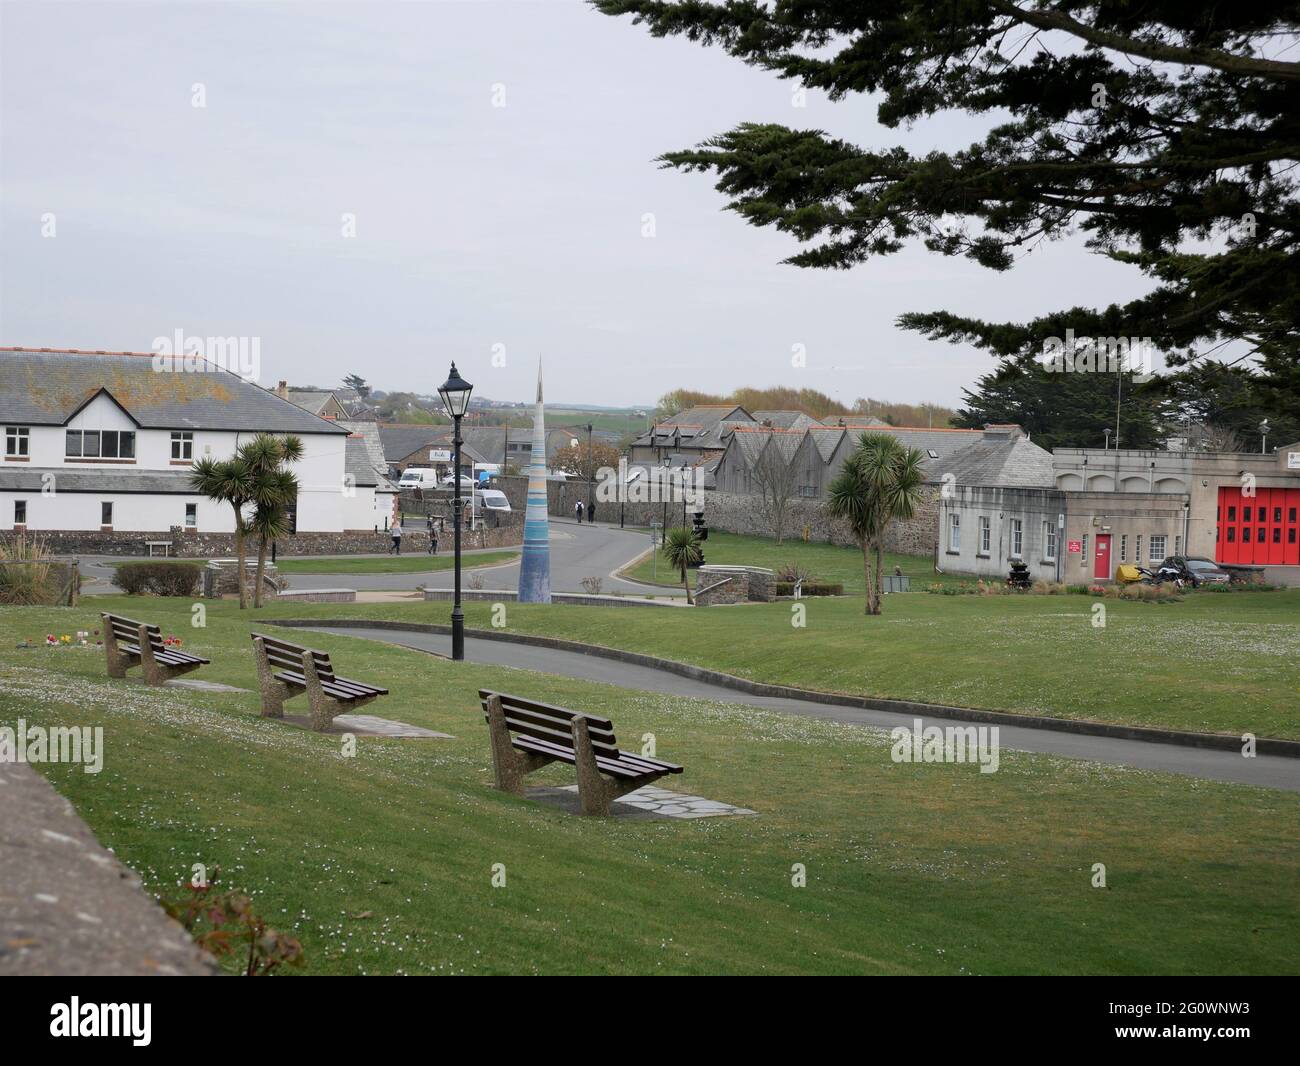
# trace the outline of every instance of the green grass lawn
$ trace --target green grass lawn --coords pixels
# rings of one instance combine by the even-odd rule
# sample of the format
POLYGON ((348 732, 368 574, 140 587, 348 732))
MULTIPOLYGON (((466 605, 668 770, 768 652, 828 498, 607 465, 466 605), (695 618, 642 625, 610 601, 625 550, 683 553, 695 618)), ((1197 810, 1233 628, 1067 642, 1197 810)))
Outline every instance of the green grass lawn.
MULTIPOLYGON (((862 552, 856 549, 815 542, 804 542, 796 537, 787 538, 779 547, 773 539, 711 531, 703 546, 707 564, 760 566, 777 570, 788 564, 800 565, 816 580, 843 584, 846 595, 862 595, 865 585, 862 552)), ((911 578, 914 588, 935 583, 951 583, 962 579, 952 575, 935 574, 931 557, 886 553, 884 574, 893 574, 895 566, 901 567, 903 574, 911 578)), ((680 587, 679 576, 669 568, 660 550, 657 560, 649 555, 624 572, 625 576, 636 580, 680 587)), ((692 570, 687 573, 692 587, 696 584, 697 571, 692 570)))
MULTIPOLYGON (((1300 591, 1189 595, 1182 602, 1162 604, 1105 601, 1107 626, 1094 628, 1091 596, 942 596, 923 593, 885 596, 883 616, 865 617, 857 597, 818 598, 803 601, 805 627, 796 628, 793 602, 672 611, 508 604, 505 629, 642 652, 758 680, 835 692, 1178 729, 1300 739, 1300 591)), ((449 609, 442 603, 348 605, 282 605, 268 610, 299 617, 376 617, 446 623, 449 609)), ((490 629, 492 604, 469 603, 465 608, 468 627, 490 629)))
MULTIPOLYGON (((112 597, 74 609, 14 608, 0 612, 0 722, 105 727, 105 770, 96 776, 70 766, 39 767, 151 890, 173 896, 195 862, 222 866, 224 883, 253 892, 258 911, 305 942, 308 973, 1043 973, 1221 974, 1294 972, 1300 964, 1300 795, 1007 752, 994 775, 969 766, 893 764, 885 733, 733 706, 636 693, 504 668, 462 664, 350 637, 311 634, 345 673, 390 687, 393 693, 365 710, 455 734, 454 741, 360 740, 357 758, 341 758, 339 740, 257 717, 257 696, 154 689, 105 677, 101 650, 15 650, 18 640, 95 627, 99 603, 157 622, 214 663, 195 676, 255 689, 248 630, 274 613, 306 613, 309 605, 241 613, 229 602, 208 603, 206 628, 191 629, 189 601, 112 597), (486 731, 474 692, 482 684, 612 716, 627 748, 654 732, 659 755, 687 767, 671 787, 755 808, 758 817, 684 822, 579 819, 492 791, 486 731), (1090 887, 1095 863, 1106 864, 1108 888, 1090 887), (807 888, 790 884, 796 862, 807 868, 807 888), (506 865, 506 887, 490 885, 496 863, 506 865)), ((955 609, 968 636, 999 627, 1029 604, 1044 658, 1064 667, 1077 657, 1055 646, 1064 631, 1034 604, 917 596, 885 618, 918 639, 949 631, 929 608, 955 609)), ((1241 654, 1267 664, 1284 622, 1270 596, 1229 604, 1241 654)), ((536 630, 631 625, 655 611, 567 608, 532 611, 510 606, 512 625, 536 630)), ((742 609, 703 612, 685 628, 721 637, 742 609)), ((777 625, 779 612, 762 607, 746 625, 777 625)), ((571 772, 549 767, 539 781, 571 782, 571 772)), ((1204 668, 1184 685, 1213 694, 1204 668)), ((1143 629, 1123 612, 1130 650, 1143 629)), ((1231 682, 1240 687, 1253 670, 1245 659, 1231 682)), ((350 616, 375 605, 345 605, 350 616)))
MULTIPOLYGON (((434 572, 453 568, 455 558, 449 549, 435 556, 424 553, 410 553, 399 556, 375 557, 340 557, 322 558, 300 557, 280 559, 277 564, 279 571, 286 574, 373 574, 434 572)), ((463 555, 461 568, 469 569, 506 563, 518 559, 519 551, 509 550, 463 555)))

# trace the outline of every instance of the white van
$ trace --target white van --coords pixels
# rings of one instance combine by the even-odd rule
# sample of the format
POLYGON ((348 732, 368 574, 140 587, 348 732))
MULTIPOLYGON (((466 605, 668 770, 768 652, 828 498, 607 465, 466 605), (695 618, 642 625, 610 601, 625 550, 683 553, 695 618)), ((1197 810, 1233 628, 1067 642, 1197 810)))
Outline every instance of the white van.
POLYGON ((510 514, 512 509, 506 495, 503 491, 492 489, 481 489, 474 492, 473 505, 476 511, 481 514, 493 513, 498 514, 510 514))
POLYGON ((399 489, 411 489, 434 490, 438 488, 438 481, 437 472, 430 468, 416 468, 412 467, 403 472, 398 483, 399 489))

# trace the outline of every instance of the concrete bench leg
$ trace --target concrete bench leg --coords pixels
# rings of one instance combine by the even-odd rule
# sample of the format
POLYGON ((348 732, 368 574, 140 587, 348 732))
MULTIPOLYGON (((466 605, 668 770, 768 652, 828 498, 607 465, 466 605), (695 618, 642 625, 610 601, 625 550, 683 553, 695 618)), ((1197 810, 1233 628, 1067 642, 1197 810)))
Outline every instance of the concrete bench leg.
POLYGON ((553 758, 520 751, 513 748, 501 700, 498 695, 491 695, 486 702, 496 789, 522 797, 524 791, 523 780, 530 773, 554 761, 553 758))
POLYGON ((133 665, 132 658, 120 649, 108 615, 100 613, 103 626, 104 644, 107 661, 107 673, 110 678, 125 679, 127 668, 133 665))
POLYGON ((169 679, 189 673, 199 668, 203 664, 197 663, 190 663, 179 665, 167 665, 158 662, 151 644, 147 627, 141 625, 139 635, 140 656, 145 682, 151 685, 159 686, 169 679))
POLYGON ((293 694, 289 687, 276 679, 266 654, 263 639, 257 636, 254 640, 255 656, 258 673, 262 707, 262 717, 284 718, 283 702, 293 694))
POLYGON ((571 729, 573 737, 581 813, 590 816, 609 816, 613 801, 663 776, 663 773, 646 774, 633 779, 607 779, 600 773, 586 718, 580 715, 571 720, 571 729))

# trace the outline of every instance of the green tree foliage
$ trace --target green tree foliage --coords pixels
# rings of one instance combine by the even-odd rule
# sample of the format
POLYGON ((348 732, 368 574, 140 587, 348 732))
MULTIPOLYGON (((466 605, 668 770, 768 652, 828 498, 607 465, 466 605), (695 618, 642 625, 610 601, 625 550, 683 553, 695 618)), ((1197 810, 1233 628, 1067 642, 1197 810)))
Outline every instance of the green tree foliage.
POLYGON ((815 131, 746 122, 691 149, 665 153, 664 166, 714 173, 730 208, 752 225, 776 227, 808 245, 786 261, 804 267, 844 268, 919 241, 932 251, 1005 271, 1037 243, 1081 231, 1092 251, 1133 267, 1153 282, 1153 290, 1120 305, 1063 308, 1025 323, 987 322, 940 311, 902 315, 899 324, 935 338, 972 343, 1004 358, 1041 352, 1046 338, 1065 334, 1148 337, 1176 366, 1238 340, 1255 366, 1277 412, 1295 414, 1300 401, 1300 215, 1293 169, 1300 154, 1300 63, 1285 54, 1300 24, 1295 0, 1267 0, 1229 5, 1166 0, 1135 4, 1125 0, 719 0, 592 0, 606 15, 630 14, 656 36, 682 35, 839 99, 857 92, 877 95, 879 122, 889 129, 949 111, 984 117, 993 125, 981 141, 952 150, 915 154, 903 147, 868 149, 815 131))
POLYGON ((690 527, 675 527, 665 531, 662 550, 666 560, 671 567, 678 570, 685 590, 688 604, 693 604, 687 572, 688 568, 699 564, 703 557, 699 539, 690 527))
POLYGON ((829 487, 826 506, 831 515, 847 522, 863 552, 866 593, 865 612, 871 616, 882 612, 882 578, 884 538, 892 522, 912 519, 920 503, 924 477, 922 468, 925 458, 918 449, 903 447, 894 436, 868 432, 861 434, 857 448, 850 453, 840 471, 829 487))

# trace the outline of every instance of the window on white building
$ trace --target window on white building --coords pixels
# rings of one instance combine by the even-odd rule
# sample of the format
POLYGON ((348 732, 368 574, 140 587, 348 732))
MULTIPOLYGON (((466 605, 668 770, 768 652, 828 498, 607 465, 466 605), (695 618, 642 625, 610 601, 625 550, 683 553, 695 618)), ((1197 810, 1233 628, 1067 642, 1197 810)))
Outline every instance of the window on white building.
POLYGON ((197 524, 197 503, 187 503, 185 506, 185 528, 196 528, 197 524))
POLYGON ((1011 526, 1011 557, 1018 558, 1022 557, 1023 541, 1023 521, 1020 519, 1012 519, 1011 526))
POLYGON ((957 552, 960 550, 960 515, 957 513, 951 513, 950 518, 949 552, 957 552))
POLYGON ((1120 538, 1119 553, 1119 561, 1122 563, 1127 561, 1128 534, 1121 534, 1120 538))
POLYGON ((173 431, 170 436, 171 444, 171 460, 191 460, 193 449, 193 433, 186 431, 173 431))
POLYGON ((1149 561, 1156 562, 1162 561, 1165 557, 1166 537, 1163 535, 1152 535, 1150 538, 1149 561))
POLYGON ((1176 535, 1174 541, 1174 556, 1182 556, 1182 540, 1181 535, 1176 535))
POLYGON ((990 519, 986 516, 980 516, 979 521, 979 548, 980 554, 986 555, 990 554, 991 548, 991 534, 990 519))
POLYGON ((27 500, 15 500, 14 505, 14 525, 25 525, 27 521, 27 500))
POLYGON ((71 458, 108 458, 131 459, 135 458, 135 433, 131 431, 67 431, 66 438, 65 455, 71 458))
POLYGON ((29 457, 29 436, 30 432, 28 427, 7 426, 5 432, 5 455, 12 458, 29 457))
POLYGON ((101 502, 101 526, 113 526, 113 502, 101 502))
POLYGON ((1043 523, 1044 545, 1044 561, 1055 561, 1056 557, 1057 543, 1057 530, 1050 522, 1046 521, 1043 523))
POLYGON ((1140 564, 1142 557, 1142 553, 1143 539, 1141 534, 1135 536, 1135 544, 1134 561, 1140 564))

